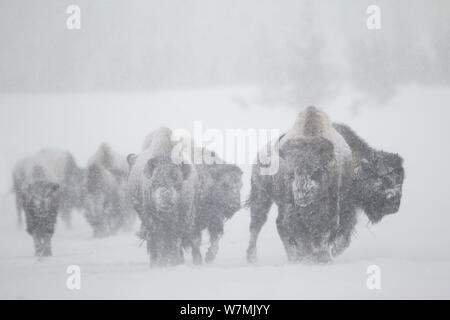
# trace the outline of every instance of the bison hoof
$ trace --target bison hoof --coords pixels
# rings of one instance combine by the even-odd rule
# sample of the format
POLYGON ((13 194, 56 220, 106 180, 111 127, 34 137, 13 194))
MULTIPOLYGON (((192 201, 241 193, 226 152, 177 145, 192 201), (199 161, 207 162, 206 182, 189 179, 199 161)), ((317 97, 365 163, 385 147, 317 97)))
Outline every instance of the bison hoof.
POLYGON ((196 255, 193 257, 193 261, 194 265, 195 265, 199 266, 203 264, 203 261, 201 255, 196 255))
POLYGON ((332 258, 328 252, 324 253, 322 253, 317 255, 312 258, 313 262, 319 264, 324 264, 332 262, 332 258))
POLYGON ((208 263, 210 263, 214 261, 215 259, 215 254, 209 251, 206 254, 205 258, 205 262, 208 263))
POLYGON ((254 249, 249 249, 247 252, 247 262, 252 264, 257 262, 257 257, 256 250, 254 249))

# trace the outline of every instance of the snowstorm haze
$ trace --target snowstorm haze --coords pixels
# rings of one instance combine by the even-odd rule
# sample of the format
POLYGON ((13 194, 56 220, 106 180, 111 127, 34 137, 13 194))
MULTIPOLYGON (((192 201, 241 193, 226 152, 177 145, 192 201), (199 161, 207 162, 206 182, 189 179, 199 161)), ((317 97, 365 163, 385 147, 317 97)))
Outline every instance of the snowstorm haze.
POLYGON ((81 9, 82 28, 76 31, 67 30, 65 24, 68 15, 64 12, 71 1, 14 1, 2 1, 0 5, 0 34, 3 44, 0 54, 1 92, 123 91, 153 90, 160 88, 217 86, 243 84, 261 86, 276 96, 284 95, 288 90, 290 102, 311 103, 318 99, 326 101, 335 97, 345 84, 350 84, 363 94, 384 102, 393 96, 398 86, 414 83, 429 85, 446 85, 450 84, 449 49, 450 28, 447 21, 450 4, 446 1, 377 1, 381 11, 381 30, 371 31, 366 28, 366 9, 372 1, 275 1, 271 0, 223 1, 186 0, 152 1, 76 1, 81 9))
MULTIPOLYGON (((251 101, 238 95, 229 99, 243 106, 292 106, 295 112, 307 105, 316 105, 326 109, 343 104, 350 106, 355 113, 362 107, 381 107, 393 99, 401 88, 412 86, 427 88, 446 87, 450 84, 450 25, 448 21, 449 1, 377 1, 381 11, 381 30, 369 30, 366 26, 368 1, 275 1, 271 0, 223 1, 182 0, 156 1, 76 1, 81 10, 81 30, 66 29, 67 7, 72 1, 0 1, 0 37, 2 44, 0 55, 1 129, 3 150, 9 150, 1 162, 1 170, 9 170, 18 157, 50 145, 69 147, 82 145, 93 153, 94 144, 112 140, 105 127, 116 134, 122 120, 132 123, 120 136, 133 137, 137 122, 143 122, 142 111, 151 119, 161 112, 157 101, 141 99, 127 100, 125 94, 148 94, 164 90, 182 90, 233 87, 253 88, 251 101), (72 94, 63 103, 57 102, 57 97, 66 93, 72 94), (79 95, 96 94, 98 98, 84 100, 79 95), (52 99, 44 98, 57 93, 52 99)), ((123 152, 133 151, 142 142, 138 139, 129 139, 119 145, 123 152)), ((169 125, 174 122, 173 117, 158 115, 160 122, 152 121, 152 125, 169 125)), ((215 114, 219 106, 210 105, 197 119, 215 114)), ((139 137, 143 137, 152 128, 150 123, 139 128, 139 137)), ((76 155, 84 162, 88 156, 86 152, 76 155)), ((242 123, 243 127, 256 127, 259 123, 242 123)), ((180 122, 173 125, 185 128, 191 126, 180 122)))

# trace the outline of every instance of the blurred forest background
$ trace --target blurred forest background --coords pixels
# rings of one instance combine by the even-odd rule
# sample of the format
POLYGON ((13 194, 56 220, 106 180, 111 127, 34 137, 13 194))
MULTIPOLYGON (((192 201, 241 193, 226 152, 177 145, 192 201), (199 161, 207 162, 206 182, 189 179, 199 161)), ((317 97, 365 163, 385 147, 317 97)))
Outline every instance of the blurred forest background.
POLYGON ((323 104, 334 98, 345 89, 351 92, 356 107, 368 101, 381 105, 393 97, 400 86, 414 84, 422 86, 448 86, 450 82, 450 29, 449 16, 450 2, 445 0, 416 0, 376 1, 346 0, 342 1, 264 0, 167 0, 163 1, 145 0, 114 1, 106 0, 48 0, 44 1, 18 0, 0 0, 0 94, 126 91, 144 91, 212 86, 248 85, 261 87, 265 101, 282 100, 296 105, 323 104), (66 29, 66 7, 76 3, 81 9, 81 30, 66 29), (369 30, 366 26, 367 6, 377 4, 381 10, 381 30, 369 30))

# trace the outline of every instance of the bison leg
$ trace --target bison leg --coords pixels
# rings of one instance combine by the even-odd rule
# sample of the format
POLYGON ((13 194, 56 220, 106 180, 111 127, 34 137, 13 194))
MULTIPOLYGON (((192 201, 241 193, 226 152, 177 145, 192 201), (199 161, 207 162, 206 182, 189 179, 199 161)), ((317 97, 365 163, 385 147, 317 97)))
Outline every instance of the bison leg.
POLYGON ((277 228, 279 235, 281 239, 287 255, 288 261, 292 263, 297 263, 301 261, 305 255, 305 251, 303 247, 303 243, 301 243, 300 239, 296 238, 289 234, 287 227, 283 224, 282 219, 283 215, 279 213, 279 215, 276 221, 277 228))
POLYGON ((219 242, 221 237, 223 233, 223 221, 222 220, 218 221, 208 227, 208 231, 210 238, 210 246, 207 251, 205 258, 205 262, 208 263, 214 261, 219 249, 219 242))
POLYGON ((72 221, 71 210, 67 203, 63 202, 59 209, 59 214, 67 229, 70 230, 72 229, 72 221))
POLYGON ((19 196, 16 195, 16 201, 17 219, 17 225, 20 227, 22 227, 23 223, 22 210, 22 202, 19 196))
POLYGON ((38 232, 36 231, 32 233, 32 235, 34 246, 35 252, 35 256, 39 257, 42 256, 42 249, 41 238, 38 232))
POLYGON ((201 241, 201 233, 200 231, 196 231, 191 239, 192 256, 194 264, 196 265, 200 265, 204 262, 203 261, 200 249, 201 241))
POLYGON ((50 256, 52 255, 51 248, 51 234, 39 231, 35 231, 32 235, 34 244, 35 252, 35 256, 40 257, 45 257, 50 256))
POLYGON ((42 256, 52 256, 51 243, 51 239, 52 235, 48 233, 44 233, 42 237, 42 256))
POLYGON ((331 249, 332 256, 335 257, 343 253, 348 246, 350 245, 351 239, 351 235, 347 235, 337 238, 331 249))
POLYGON ((335 257, 341 254, 347 249, 351 242, 353 231, 357 222, 356 210, 349 208, 351 209, 344 209, 340 215, 339 226, 335 236, 334 235, 333 241, 331 245, 331 253, 333 257, 335 257))
POLYGON ((147 251, 149 255, 150 263, 150 267, 154 267, 158 265, 158 257, 156 245, 155 241, 153 241, 147 240, 147 251))
POLYGON ((181 244, 182 243, 181 239, 175 239, 175 241, 170 245, 169 250, 168 264, 173 266, 182 264, 184 263, 184 259, 183 250, 181 244))
POLYGON ((346 229, 340 230, 339 234, 331 246, 331 253, 333 257, 336 257, 344 252, 349 246, 351 242, 352 235, 354 227, 354 224, 356 224, 356 218, 354 223, 352 222, 349 226, 348 224, 346 229))
POLYGON ((251 211, 250 234, 250 238, 249 245, 247 251, 247 260, 250 264, 256 262, 257 258, 257 242, 259 234, 264 224, 266 223, 268 214, 272 204, 272 200, 264 194, 263 196, 252 199, 250 203, 251 211))

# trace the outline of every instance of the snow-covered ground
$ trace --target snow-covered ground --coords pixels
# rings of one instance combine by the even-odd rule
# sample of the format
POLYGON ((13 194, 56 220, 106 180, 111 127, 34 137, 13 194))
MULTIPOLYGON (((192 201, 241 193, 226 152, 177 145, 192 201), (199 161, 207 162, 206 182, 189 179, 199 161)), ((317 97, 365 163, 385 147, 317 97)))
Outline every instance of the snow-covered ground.
MULTIPOLYGON (((32 239, 23 228, 17 227, 13 196, 9 192, 11 167, 18 158, 47 146, 63 147, 71 151, 82 166, 103 140, 109 142, 114 149, 125 154, 138 151, 145 135, 158 126, 191 129, 195 120, 202 120, 204 128, 232 129, 239 128, 288 129, 300 109, 284 106, 261 106, 258 91, 250 88, 234 89, 215 89, 123 95, 0 96, 0 145, 2 152, 0 163, 0 298, 14 299, 43 298, 78 299, 82 298, 195 299, 253 299, 355 298, 370 299, 393 298, 450 298, 450 172, 448 165, 450 128, 449 117, 450 91, 441 89, 406 88, 386 106, 362 108, 356 115, 349 110, 350 95, 344 94, 327 108, 331 119, 348 123, 373 146, 398 153, 404 157, 406 174, 403 199, 400 211, 374 226, 368 225, 366 217, 361 217, 356 234, 349 249, 332 263, 325 265, 289 265, 275 228, 276 209, 272 208, 268 223, 264 227, 258 244, 259 262, 255 266, 246 264, 245 255, 248 239, 249 212, 243 208, 227 224, 217 259, 213 264, 200 267, 193 266, 189 254, 186 265, 163 269, 150 269, 144 247, 133 233, 102 239, 93 239, 89 227, 80 213, 75 216, 73 229, 69 230, 60 222, 53 240, 53 257, 40 261, 33 257, 32 239), (66 287, 67 269, 71 264, 81 267, 81 289, 72 291, 66 287), (369 290, 366 285, 369 265, 378 265, 381 270, 381 290, 369 290)), ((249 193, 249 169, 245 166, 243 198, 249 193)), ((205 236, 203 252, 208 244, 205 236)))

